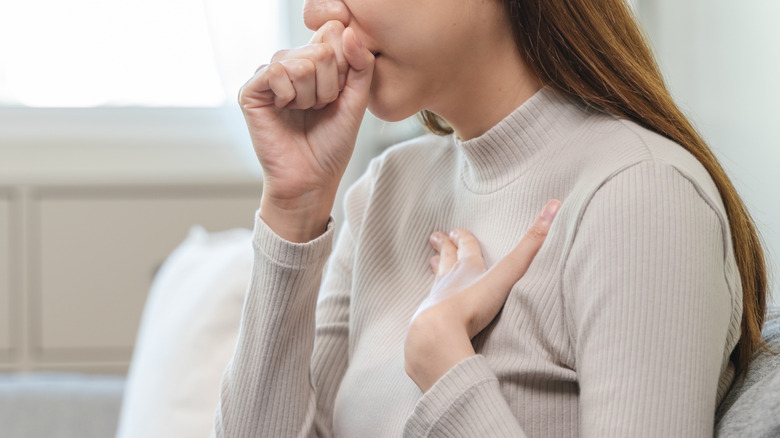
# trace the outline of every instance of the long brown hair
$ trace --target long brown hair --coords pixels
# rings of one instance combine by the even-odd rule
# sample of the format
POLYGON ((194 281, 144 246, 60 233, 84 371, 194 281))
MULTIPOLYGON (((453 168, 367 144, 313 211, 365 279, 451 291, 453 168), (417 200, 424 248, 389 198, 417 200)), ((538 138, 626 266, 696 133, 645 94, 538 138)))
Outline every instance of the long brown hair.
MULTIPOLYGON (((702 138, 672 99, 651 50, 626 0, 499 0, 503 3, 513 28, 514 38, 527 66, 544 84, 598 109, 629 119, 678 143, 698 159, 710 174, 720 192, 728 216, 736 261, 740 273, 743 292, 743 310, 740 339, 730 357, 739 375, 746 371, 755 352, 764 345, 761 330, 766 312, 767 275, 763 251, 753 220, 722 167, 702 138)), ((424 110, 421 116, 424 124, 434 133, 445 134, 453 132, 439 116, 424 110)))

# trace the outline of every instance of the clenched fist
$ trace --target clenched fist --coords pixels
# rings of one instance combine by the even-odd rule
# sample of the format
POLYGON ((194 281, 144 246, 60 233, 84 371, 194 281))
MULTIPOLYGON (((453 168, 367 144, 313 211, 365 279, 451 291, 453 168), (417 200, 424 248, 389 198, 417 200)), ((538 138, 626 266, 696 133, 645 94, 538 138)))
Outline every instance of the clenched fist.
POLYGON ((261 66, 240 91, 239 102, 247 123, 254 148, 263 170, 263 195, 260 212, 261 217, 278 234, 289 241, 302 242, 315 238, 325 230, 338 186, 352 154, 360 125, 367 107, 374 66, 374 55, 364 46, 355 31, 338 21, 329 21, 317 31, 309 45, 276 53, 269 64, 261 66))

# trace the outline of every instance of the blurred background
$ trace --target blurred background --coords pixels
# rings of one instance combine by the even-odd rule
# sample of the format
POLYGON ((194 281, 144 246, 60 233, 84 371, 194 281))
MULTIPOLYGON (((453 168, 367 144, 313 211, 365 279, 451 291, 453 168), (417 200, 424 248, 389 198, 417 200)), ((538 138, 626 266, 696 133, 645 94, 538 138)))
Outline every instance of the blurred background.
MULTIPOLYGON (((312 33, 301 24, 302 0, 22 0, 0 0, 0 373, 0 423, 11 425, 7 436, 113 436, 124 396, 123 418, 142 418, 152 425, 143 430, 132 429, 125 420, 118 436, 196 436, 200 433, 169 428, 175 415, 194 428, 194 407, 208 411, 235 332, 250 257, 248 234, 260 197, 260 170, 235 101, 240 86, 279 48, 305 44, 312 33), (169 383, 171 410, 143 399, 164 390, 169 383), (194 374, 204 362, 202 352, 221 351, 209 370, 194 374), (176 393, 185 375, 204 394, 176 393), (190 361, 168 369, 159 365, 164 353, 190 361), (221 288, 221 293, 202 291, 206 284, 221 288), (73 426, 80 434, 70 435, 64 424, 73 426), (51 421, 39 421, 44 411, 51 421)), ((778 291, 780 239, 780 30, 775 22, 780 13, 780 3, 773 0, 730 2, 723 0, 638 0, 631 2, 647 32, 674 96, 709 142, 746 201, 764 238, 774 272, 773 291, 778 291)), ((369 160, 388 146, 423 132, 416 120, 387 124, 368 115, 343 186, 358 178, 369 160)), ((339 206, 333 214, 340 222, 339 206)))

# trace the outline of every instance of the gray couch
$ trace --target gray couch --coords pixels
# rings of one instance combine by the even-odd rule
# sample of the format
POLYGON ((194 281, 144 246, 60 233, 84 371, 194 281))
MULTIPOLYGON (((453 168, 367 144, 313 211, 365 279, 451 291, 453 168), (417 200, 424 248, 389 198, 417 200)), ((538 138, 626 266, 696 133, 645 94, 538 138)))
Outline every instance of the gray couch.
MULTIPOLYGON (((110 438, 115 434, 124 386, 124 378, 116 376, 93 376, 62 374, 33 374, 29 375, 0 375, 0 422, 3 438, 110 438)), ((757 355, 746 378, 735 383, 719 408, 716 417, 715 436, 726 438, 759 438, 780 437, 780 355, 763 351, 757 355)), ((780 308, 769 312, 764 333, 772 350, 780 353, 780 308)))
POLYGON ((124 387, 124 376, 95 376, 76 374, 50 373, 0 375, 0 437, 7 438, 110 438, 115 434, 124 387))
POLYGON ((743 380, 736 381, 719 407, 716 416, 715 437, 724 437, 775 438, 780 437, 780 353, 780 308, 769 310, 763 332, 771 351, 761 351, 754 358, 749 371, 743 380))

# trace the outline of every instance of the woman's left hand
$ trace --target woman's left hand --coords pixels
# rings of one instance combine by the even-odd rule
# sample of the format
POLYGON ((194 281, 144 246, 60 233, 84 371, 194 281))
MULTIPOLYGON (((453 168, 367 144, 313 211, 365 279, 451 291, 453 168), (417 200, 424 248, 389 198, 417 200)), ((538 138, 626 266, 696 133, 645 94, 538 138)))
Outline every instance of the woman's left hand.
POLYGON ((551 200, 546 206, 522 239, 510 253, 489 269, 485 265, 477 239, 470 233, 464 230, 453 230, 449 235, 439 232, 433 234, 429 240, 437 253, 431 260, 431 267, 436 277, 432 291, 419 307, 412 319, 405 344, 405 365, 407 373, 424 393, 450 369, 463 360, 476 354, 470 340, 484 329, 496 316, 505 302, 513 286, 525 273, 544 241, 561 204, 556 200, 551 200))

